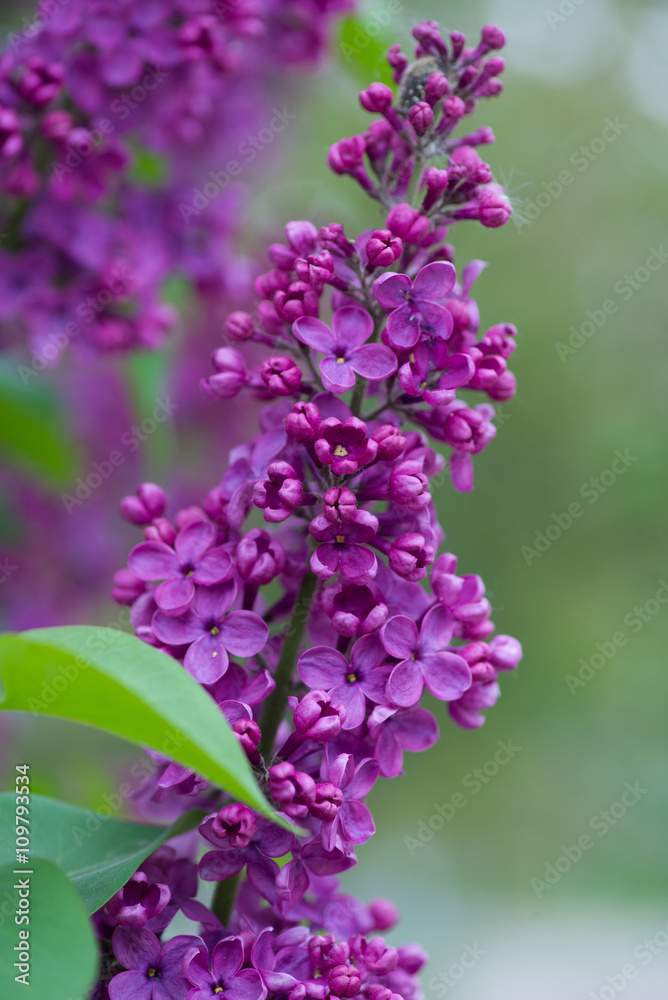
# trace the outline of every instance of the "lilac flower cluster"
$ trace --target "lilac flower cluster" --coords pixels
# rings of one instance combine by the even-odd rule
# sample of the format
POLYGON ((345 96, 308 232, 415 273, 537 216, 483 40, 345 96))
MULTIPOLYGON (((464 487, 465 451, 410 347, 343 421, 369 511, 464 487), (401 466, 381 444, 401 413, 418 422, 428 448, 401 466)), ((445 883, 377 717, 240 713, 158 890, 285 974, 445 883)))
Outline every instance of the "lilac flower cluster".
MULTIPOLYGON (((207 815, 185 846, 160 848, 96 917, 105 955, 104 987, 112 1000, 203 1000, 223 992, 235 1000, 328 1000, 418 1000, 416 976, 426 957, 417 945, 394 949, 381 936, 398 918, 393 904, 380 900, 367 906, 341 893, 336 876, 356 865, 355 850, 375 833, 366 797, 378 780, 401 774, 404 753, 428 750, 438 739, 437 719, 422 703, 425 694, 445 703, 456 725, 476 729, 499 697, 499 675, 516 667, 523 653, 517 639, 496 633, 481 577, 459 573, 454 554, 437 554, 443 537, 432 494, 446 479, 444 459, 429 445, 426 432, 451 448, 450 473, 455 489, 472 489, 472 457, 494 437, 492 404, 468 405, 456 390, 470 390, 505 400, 515 387, 505 364, 514 347, 514 328, 500 324, 478 338, 478 310, 469 293, 482 262, 467 265, 458 283, 446 237, 447 183, 428 205, 432 156, 450 156, 443 174, 455 176, 471 142, 449 145, 451 126, 431 111, 439 103, 472 111, 473 94, 494 94, 498 59, 480 60, 504 41, 499 28, 487 27, 476 50, 453 33, 450 52, 432 21, 416 27, 418 71, 393 48, 390 55, 400 89, 396 105, 385 103, 378 135, 402 179, 369 190, 383 202, 414 189, 417 208, 402 199, 389 210, 386 228, 349 239, 339 224, 288 223, 285 242, 268 249, 273 268, 256 281, 260 300, 255 314, 233 313, 226 326, 230 344, 216 350, 204 390, 216 399, 230 399, 245 388, 268 404, 260 412, 260 433, 232 450, 228 469, 203 503, 166 518, 166 494, 149 482, 121 503, 123 516, 146 534, 115 578, 114 597, 129 606, 137 635, 181 662, 219 706, 245 752, 266 797, 298 828, 285 830, 173 762, 162 760, 142 793, 144 808, 178 816, 186 803, 203 806, 207 815), (177 910, 200 924, 200 934, 159 939, 177 910), (272 354, 253 369, 239 348, 246 340, 265 345, 272 354), (217 884, 210 909, 195 898, 198 879, 217 884), (263 511, 266 528, 245 528, 252 509, 263 511)), ((489 175, 483 170, 461 181, 469 205, 489 198, 489 175)), ((360 164, 351 172, 367 186, 360 164)))
POLYGON ((69 344, 98 352, 157 345, 175 320, 173 309, 163 300, 163 282, 175 272, 185 274, 199 293, 221 292, 235 282, 234 267, 222 268, 221 261, 233 257, 231 243, 241 201, 230 185, 194 220, 179 207, 192 199, 192 191, 209 180, 208 172, 227 162, 254 125, 256 132, 270 108, 268 92, 272 69, 314 62, 322 52, 331 17, 347 7, 347 0, 118 0, 74 0, 61 4, 41 3, 30 31, 12 36, 0 63, 0 185, 6 197, 0 220, 5 237, 0 255, 0 318, 6 329, 5 347, 27 333, 30 350, 45 363, 53 363, 69 344), (141 164, 145 161, 166 176, 142 180, 141 164))

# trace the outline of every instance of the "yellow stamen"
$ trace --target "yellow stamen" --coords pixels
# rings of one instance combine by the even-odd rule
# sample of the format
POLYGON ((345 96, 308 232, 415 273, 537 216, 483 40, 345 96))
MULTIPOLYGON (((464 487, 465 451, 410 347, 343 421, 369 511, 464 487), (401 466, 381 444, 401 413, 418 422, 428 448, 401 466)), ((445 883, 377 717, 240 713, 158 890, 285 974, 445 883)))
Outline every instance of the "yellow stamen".
POLYGON ((337 457, 344 457, 348 455, 348 450, 341 445, 335 447, 333 454, 337 457))

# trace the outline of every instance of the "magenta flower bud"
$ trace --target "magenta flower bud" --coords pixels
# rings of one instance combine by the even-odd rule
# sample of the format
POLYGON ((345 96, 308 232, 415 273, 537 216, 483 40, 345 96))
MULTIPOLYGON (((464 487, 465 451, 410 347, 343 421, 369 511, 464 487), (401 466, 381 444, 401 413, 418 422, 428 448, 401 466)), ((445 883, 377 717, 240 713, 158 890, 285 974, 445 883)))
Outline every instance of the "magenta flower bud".
POLYGON ((276 396, 286 396, 298 392, 301 384, 302 372, 293 360, 284 356, 273 356, 262 363, 260 371, 261 377, 270 392, 276 396))
POLYGON ((421 244, 430 229, 431 224, 430 220, 421 214, 419 210, 413 208, 406 202, 393 207, 387 215, 387 228, 396 236, 409 243, 421 244))
POLYGON ((521 643, 513 637, 506 635, 497 635, 490 641, 490 661, 497 670, 510 670, 515 669, 522 658, 523 653, 521 643))
POLYGON ((279 317, 286 323, 292 323, 297 319, 303 316, 317 316, 318 310, 318 294, 305 282, 298 281, 291 283, 287 291, 278 290, 273 297, 273 303, 279 317))
POLYGON ((346 717, 346 711, 343 706, 332 702, 328 693, 321 690, 312 690, 307 693, 298 704, 294 711, 294 721, 297 733, 301 739, 311 739, 317 742, 325 743, 337 736, 346 717))
POLYGON ((467 175, 471 175, 475 173, 481 164, 481 160, 475 149, 469 145, 463 144, 454 150, 451 157, 451 163, 455 163, 463 167, 467 175))
POLYGON ((362 108, 370 113, 383 114, 393 104, 393 93, 390 87, 380 82, 374 82, 365 90, 360 93, 359 98, 362 108))
POLYGON ((398 909, 394 903, 387 899, 382 898, 372 901, 369 905, 369 911, 374 923, 374 929, 381 931, 386 931, 390 929, 398 922, 400 915, 398 909))
POLYGON ((497 192, 493 191, 483 195, 478 202, 478 217, 480 222, 487 228, 496 228, 505 224, 508 220, 511 214, 511 206, 506 196, 500 191, 497 192))
POLYGON ((485 354, 492 353, 498 354, 505 359, 509 358, 516 348, 517 344, 515 339, 517 332, 516 328, 513 324, 501 323, 489 328, 482 339, 477 345, 485 354))
POLYGON ((255 331, 253 320, 251 316, 247 313, 242 311, 233 311, 227 319, 225 325, 225 332, 232 341, 240 343, 249 340, 253 335, 255 331))
POLYGON ((111 592, 112 598, 118 603, 124 605, 132 605, 137 598, 146 590, 146 584, 130 568, 124 568, 114 573, 113 578, 113 586, 111 592))
POLYGON ((23 138, 21 132, 21 124, 18 116, 14 109, 0 105, 0 156, 8 159, 15 156, 20 153, 23 147, 23 138))
POLYGON ((401 52, 401 47, 399 43, 394 43, 389 49, 387 57, 388 63, 395 69, 394 80, 397 84, 401 79, 402 75, 409 65, 409 60, 407 56, 401 52))
POLYGON ((176 536, 176 531, 173 525, 165 518, 159 517, 153 520, 151 524, 146 526, 145 531, 145 539, 151 541, 163 541, 166 545, 173 546, 176 536))
POLYGON ((268 256, 275 268, 280 270, 291 271, 293 268, 296 256, 295 251, 284 245, 285 244, 275 243, 268 247, 268 256))
POLYGON ((284 761, 274 766, 269 769, 269 789, 271 797, 279 804, 284 813, 296 820, 302 819, 308 815, 310 805, 315 801, 316 789, 316 784, 313 778, 306 773, 297 771, 291 763, 284 761))
POLYGON ((136 497, 131 496, 123 498, 121 502, 121 515, 131 523, 142 526, 150 523, 156 518, 162 517, 166 508, 166 497, 164 492, 158 485, 149 482, 141 484, 138 488, 136 497))
POLYGON ((254 285, 254 289, 257 295, 263 298, 272 298, 277 291, 286 291, 289 287, 291 280, 290 273, 279 269, 274 269, 259 275, 255 280, 254 285))
POLYGON ((466 114, 466 107, 464 101, 460 98, 456 96, 447 97, 443 102, 443 110, 444 118, 450 122, 459 120, 466 114))
POLYGON ((393 469, 388 482, 389 497, 392 501, 411 510, 418 510, 428 505, 431 501, 427 476, 422 472, 422 463, 415 460, 406 460, 393 469))
POLYGON ((321 972, 329 972, 336 966, 347 964, 351 949, 346 941, 337 941, 331 933, 313 936, 308 943, 308 954, 314 968, 321 972))
POLYGON ((69 112, 61 110, 54 110, 44 115, 40 123, 40 133, 47 138, 57 140, 63 140, 69 135, 73 127, 73 118, 69 112))
POLYGON ((344 798, 342 790, 337 786, 328 782, 316 784, 315 793, 315 797, 309 808, 310 814, 316 818, 325 821, 332 821, 338 813, 340 806, 343 804, 344 798))
POLYGON ((455 449, 475 453, 479 452, 495 436, 496 430, 494 426, 479 409, 472 410, 462 405, 446 416, 443 426, 443 436, 445 441, 455 449))
POLYGON ((310 444, 314 442, 320 430, 321 418, 318 406, 314 403, 301 401, 296 403, 293 409, 286 417, 286 430, 288 435, 292 440, 302 444, 310 444))
POLYGON ((348 965, 338 965, 333 968, 329 974, 327 980, 331 993, 340 998, 351 998, 357 995, 361 987, 361 977, 359 972, 354 966, 348 965))
POLYGON ((335 173, 341 175, 350 173, 362 165, 365 148, 365 142, 363 136, 358 135, 348 138, 343 138, 331 146, 328 155, 328 164, 335 173))
POLYGON ((290 248, 294 251, 297 256, 303 257, 313 253, 316 248, 318 232, 315 226, 309 220, 289 221, 285 227, 285 232, 290 248))
POLYGON ((227 839, 231 848, 243 848, 247 847, 255 834, 257 829, 257 820, 253 811, 244 805, 236 803, 222 807, 211 823, 211 830, 219 839, 227 839))
POLYGON ((415 975, 426 965, 429 960, 429 956, 421 946, 417 944, 408 944, 398 948, 399 967, 410 974, 415 975))
POLYGON ((390 424, 383 424, 374 431, 372 435, 373 440, 377 442, 378 446, 377 459, 385 461, 391 461, 397 459, 404 453, 407 443, 407 439, 399 428, 390 424))
POLYGON ((447 49, 444 41, 439 29, 437 22, 432 20, 425 20, 420 22, 414 27, 412 32, 413 36, 420 44, 426 53, 445 55, 447 54, 447 49))
POLYGON ((35 56, 29 59, 27 67, 19 78, 17 88, 21 96, 29 103, 38 108, 44 107, 60 92, 65 75, 64 67, 56 63, 46 63, 41 57, 35 56))
POLYGON ((334 277, 334 265, 331 253, 325 249, 318 254, 296 259, 294 266, 300 280, 308 284, 315 290, 319 290, 334 277))
POLYGON ((372 462, 376 456, 378 445, 374 440, 367 437, 367 425, 356 417, 349 417, 344 422, 332 417, 323 421, 320 427, 319 435, 314 444, 315 453, 321 463, 330 466, 335 475, 348 475, 356 473, 359 468, 372 462))
POLYGON ((341 587, 335 586, 327 587, 323 593, 323 607, 330 617, 332 626, 336 632, 349 638, 360 635, 367 635, 379 630, 387 619, 389 613, 387 605, 382 602, 378 588, 371 584, 367 585, 347 584, 341 587))
POLYGON ((247 383, 248 377, 242 356, 235 349, 228 347, 221 347, 212 353, 212 362, 217 373, 206 379, 202 379, 200 383, 205 392, 212 398, 226 399, 233 398, 247 383))
POLYGON ((450 93, 450 86, 446 77, 442 72, 438 71, 431 74, 425 86, 425 99, 429 105, 433 107, 436 103, 450 93))
POLYGON ((487 389, 487 393, 492 400, 496 402, 502 402, 506 401, 514 396, 516 391, 516 380, 514 374, 510 371, 506 369, 499 377, 494 384, 487 389))
POLYGON ((374 232, 366 244, 366 251, 369 264, 372 268, 381 267, 388 267, 398 259, 402 252, 402 243, 400 239, 394 236, 388 228, 374 232))
POLYGON ((357 509, 356 499, 353 493, 346 487, 332 487, 323 494, 324 510, 324 515, 330 522, 342 521, 350 519, 354 514, 357 509))
POLYGON ((490 655, 490 648, 486 642, 477 641, 469 644, 463 647, 457 647, 457 652, 466 660, 471 670, 471 675, 474 682, 485 683, 496 680, 497 673, 495 669, 489 661, 490 655))
POLYGON ((271 523, 279 523, 287 519, 297 507, 301 505, 304 500, 303 485, 294 469, 287 463, 283 461, 277 461, 270 464, 268 468, 268 480, 255 483, 253 497, 253 503, 264 511, 265 520, 271 523))
POLYGON ((285 564, 285 553, 279 542, 272 538, 264 529, 251 529, 239 542, 236 549, 237 569, 241 577, 245 582, 257 586, 265 585, 279 575, 285 564))
POLYGON ((499 96, 503 92, 504 86, 503 82, 497 78, 492 78, 482 85, 477 91, 478 96, 486 97, 490 98, 499 96))
POLYGON ((432 107, 426 102, 418 102, 409 109, 408 118, 417 135, 421 136, 431 127, 434 117, 432 107))
MULTIPOLYGON (((359 959, 369 971, 379 975, 386 975, 398 966, 398 954, 395 948, 387 945, 383 937, 377 936, 367 942, 362 938, 360 944, 360 952, 359 959)), ((351 950, 354 954, 357 949, 353 946, 351 950)))
POLYGON ((233 723, 231 727, 239 743, 246 754, 251 764, 256 764, 260 762, 260 755, 258 749, 261 737, 261 733, 259 725, 252 719, 240 718, 233 723))
POLYGON ((393 542, 388 554, 388 562, 391 569, 401 577, 411 582, 416 582, 425 577, 427 566, 432 564, 434 560, 434 551, 433 546, 429 545, 420 533, 406 533, 398 538, 393 542))
POLYGON ((319 241, 331 251, 338 252, 344 256, 351 256, 356 253, 356 249, 355 244, 346 237, 343 227, 340 223, 333 223, 328 226, 321 227, 318 237, 319 241))
POLYGON ((311 980, 305 983, 299 981, 292 989, 288 996, 288 1000, 326 1000, 329 994, 329 990, 325 981, 319 982, 311 980))
POLYGON ((370 984, 365 991, 365 996, 370 1000, 395 1000, 401 996, 399 994, 395 994, 387 987, 377 984, 370 984))
POLYGON ((166 884, 151 882, 145 872, 138 870, 129 880, 106 904, 106 908, 119 925, 127 927, 143 927, 148 921, 162 912, 169 902, 171 897, 170 889, 166 884))
POLYGON ((491 24, 483 27, 481 34, 482 43, 490 50, 498 50, 504 47, 506 43, 506 37, 503 31, 497 25, 491 24))
POLYGON ((483 72, 484 77, 496 77, 505 71, 505 61, 501 56, 496 56, 489 59, 485 65, 483 72))

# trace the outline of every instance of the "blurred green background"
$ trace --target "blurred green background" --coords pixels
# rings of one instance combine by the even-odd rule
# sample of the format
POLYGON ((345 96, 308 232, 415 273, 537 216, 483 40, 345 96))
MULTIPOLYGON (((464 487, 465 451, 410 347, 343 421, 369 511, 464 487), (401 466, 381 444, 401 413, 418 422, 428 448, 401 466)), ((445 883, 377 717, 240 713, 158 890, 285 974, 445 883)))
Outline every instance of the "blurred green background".
MULTIPOLYGON (((431 705, 441 723, 441 740, 428 754, 406 756, 406 775, 375 788, 371 801, 378 831, 345 883, 361 896, 392 896, 404 914, 395 941, 418 940, 433 954, 425 980, 428 997, 455 996, 458 1000, 561 1000, 624 993, 630 1000, 665 1000, 668 980, 667 555, 665 547, 668 249, 668 9, 638 2, 509 0, 446 3, 401 0, 399 13, 387 14, 387 3, 365 6, 343 36, 358 52, 338 46, 335 65, 294 83, 289 105, 297 115, 284 140, 271 184, 258 184, 244 242, 277 237, 287 219, 340 220, 352 231, 374 224, 374 209, 349 180, 332 177, 324 158, 330 143, 369 122, 356 102, 357 91, 376 77, 387 39, 408 45, 411 23, 426 15, 475 37, 481 25, 493 20, 508 32, 506 91, 500 100, 482 103, 474 125, 491 124, 498 139, 484 151, 498 179, 506 184, 516 215, 502 231, 469 224, 451 233, 460 266, 477 256, 490 262, 476 288, 484 326, 510 320, 518 329, 518 396, 504 405, 496 441, 476 461, 476 492, 457 496, 448 485, 436 497, 448 541, 461 569, 484 577, 499 629, 518 636, 525 646, 517 675, 503 677, 501 700, 477 733, 458 730, 438 703, 431 705), (502 740, 515 748, 501 766, 490 764, 502 740), (562 516, 574 502, 584 511, 568 528, 562 516), (593 841, 578 861, 572 848, 584 834, 593 841), (458 791, 466 801, 450 815, 447 804, 458 791), (617 807, 627 783, 638 792, 617 807), (558 175, 568 169, 573 183, 560 184, 558 175)), ((95 807, 116 781, 120 761, 136 759, 120 744, 51 721, 15 732, 12 758, 31 760, 36 789, 95 807)), ((98 622, 116 617, 112 604, 102 605, 98 622)))

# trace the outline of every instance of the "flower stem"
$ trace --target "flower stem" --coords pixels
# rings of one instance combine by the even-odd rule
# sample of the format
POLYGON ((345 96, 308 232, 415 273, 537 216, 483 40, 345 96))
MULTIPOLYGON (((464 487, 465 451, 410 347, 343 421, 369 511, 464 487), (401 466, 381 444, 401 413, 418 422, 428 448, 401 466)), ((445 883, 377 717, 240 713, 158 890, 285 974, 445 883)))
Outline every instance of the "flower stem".
POLYGON ((211 909, 221 922, 224 927, 228 927, 234 904, 240 879, 240 873, 218 883, 214 896, 211 909))
POLYGON ((352 398, 351 403, 351 410, 354 416, 359 417, 361 411, 366 385, 366 380, 358 376, 352 398))
POLYGON ((265 703, 260 722, 261 736, 259 751, 268 764, 272 752, 277 731, 286 709, 293 669, 305 625, 308 618, 318 579, 311 571, 307 571, 302 579, 290 624, 286 632, 280 657, 274 677, 276 687, 265 703))

